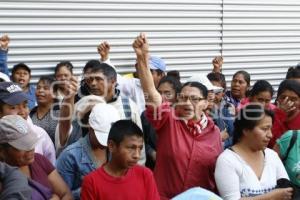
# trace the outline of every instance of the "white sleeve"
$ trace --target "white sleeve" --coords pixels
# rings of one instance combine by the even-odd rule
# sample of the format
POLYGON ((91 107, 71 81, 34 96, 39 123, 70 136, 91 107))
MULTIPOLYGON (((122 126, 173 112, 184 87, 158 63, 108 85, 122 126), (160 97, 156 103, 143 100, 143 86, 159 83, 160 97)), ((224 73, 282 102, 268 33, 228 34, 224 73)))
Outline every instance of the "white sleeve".
MULTIPOLYGON (((118 73, 117 74, 117 78, 118 88, 120 89, 121 93, 133 99, 134 95, 134 93, 135 87, 136 87, 134 78, 126 78, 122 76, 118 73)), ((117 71, 116 67, 112 64, 109 58, 107 60, 103 61, 100 60, 100 62, 105 63, 109 65, 115 69, 117 71)))
MULTIPOLYGON (((55 134, 55 142, 56 152, 58 152, 67 145, 67 142, 66 143, 66 145, 65 146, 61 146, 59 134, 59 122, 56 127, 55 134)), ((68 141, 73 130, 72 122, 67 136, 67 140, 65 140, 68 141)))
POLYGON ((226 151, 221 154, 217 160, 215 172, 215 179, 219 193, 224 200, 237 200, 241 198, 239 183, 239 177, 238 172, 236 166, 236 164, 232 158, 229 158, 227 152, 226 154, 226 151))

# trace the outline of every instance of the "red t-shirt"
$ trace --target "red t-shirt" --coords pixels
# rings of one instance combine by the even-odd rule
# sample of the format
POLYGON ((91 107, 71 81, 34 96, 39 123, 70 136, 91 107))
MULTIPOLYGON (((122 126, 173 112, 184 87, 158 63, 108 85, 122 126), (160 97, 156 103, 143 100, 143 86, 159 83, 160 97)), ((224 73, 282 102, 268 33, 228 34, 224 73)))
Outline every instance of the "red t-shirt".
POLYGON ((273 148, 273 147, 275 144, 277 139, 281 137, 286 131, 291 130, 299 130, 300 128, 300 113, 297 115, 292 119, 288 121, 287 122, 287 117, 286 113, 282 110, 278 108, 277 107, 274 111, 275 115, 274 116, 274 120, 273 124, 272 131, 273 136, 268 146, 268 147, 273 148))
POLYGON ((50 188, 48 189, 52 189, 51 185, 48 179, 48 175, 55 170, 55 168, 47 158, 40 154, 36 153, 35 153, 34 157, 34 161, 29 167, 31 174, 31 179, 38 182, 44 186, 50 188))
POLYGON ((156 165, 154 171, 154 175, 161 198, 165 199, 172 198, 190 188, 198 186, 209 190, 215 192, 217 191, 214 176, 215 165, 218 155, 223 151, 219 129, 209 117, 207 127, 202 130, 202 133, 194 135, 189 130, 186 124, 183 120, 176 119, 175 111, 168 104, 164 103, 156 111, 162 111, 155 120, 154 116, 158 113, 155 113, 153 107, 147 107, 146 112, 146 116, 155 129, 157 134, 157 156, 156 165))
POLYGON ((144 167, 136 165, 127 171, 126 175, 119 177, 113 177, 106 173, 103 166, 84 177, 81 189, 81 199, 84 200, 141 200, 160 200, 159 196, 155 182, 151 171, 144 167))

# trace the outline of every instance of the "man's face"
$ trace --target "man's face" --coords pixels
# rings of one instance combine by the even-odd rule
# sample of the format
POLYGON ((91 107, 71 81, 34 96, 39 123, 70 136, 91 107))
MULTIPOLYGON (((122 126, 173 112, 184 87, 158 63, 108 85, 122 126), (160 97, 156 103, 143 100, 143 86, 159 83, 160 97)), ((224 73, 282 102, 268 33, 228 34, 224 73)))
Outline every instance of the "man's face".
POLYGON ((123 141, 118 145, 111 141, 109 141, 109 149, 112 154, 112 160, 114 160, 121 167, 125 169, 127 169, 133 167, 139 160, 141 156, 141 152, 143 148, 143 139, 144 138, 133 135, 135 136, 125 136, 123 141))
POLYGON ((114 89, 116 85, 116 81, 115 80, 107 79, 107 78, 102 72, 98 72, 94 73, 90 72, 85 75, 85 81, 88 86, 90 93, 94 95, 100 96, 104 96, 104 98, 105 98, 112 95, 114 93, 114 89))

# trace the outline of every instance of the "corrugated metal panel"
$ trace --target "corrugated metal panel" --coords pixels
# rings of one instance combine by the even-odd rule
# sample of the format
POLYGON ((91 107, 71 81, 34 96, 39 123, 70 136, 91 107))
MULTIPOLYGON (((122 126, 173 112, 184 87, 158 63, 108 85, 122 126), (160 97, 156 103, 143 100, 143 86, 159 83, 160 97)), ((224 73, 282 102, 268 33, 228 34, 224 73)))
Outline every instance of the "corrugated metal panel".
POLYGON ((279 83, 285 76, 288 67, 296 65, 300 60, 300 1, 272 0, 266 1, 224 0, 223 15, 223 54, 225 58, 224 70, 228 78, 239 69, 244 69, 251 73, 253 82, 260 79, 264 79, 269 81, 277 88, 279 83))
POLYGON ((12 37, 9 55, 9 67, 19 62, 24 62, 33 68, 33 82, 37 81, 39 75, 52 73, 55 65, 62 60, 71 60, 76 67, 75 71, 78 75, 87 60, 98 58, 96 47, 98 43, 105 40, 110 42, 112 46, 111 60, 118 66, 120 72, 128 72, 133 70, 132 66, 135 60, 134 52, 131 46, 133 40, 139 32, 147 32, 150 41, 152 54, 160 56, 166 61, 169 70, 176 69, 182 71, 183 77, 188 77, 196 71, 210 71, 212 57, 221 54, 222 0, 188 0, 184 1, 178 0, 93 0, 33 0, 29 1, 14 0, 10 1, 1 1, 0 8, 0 33, 7 33, 12 37))

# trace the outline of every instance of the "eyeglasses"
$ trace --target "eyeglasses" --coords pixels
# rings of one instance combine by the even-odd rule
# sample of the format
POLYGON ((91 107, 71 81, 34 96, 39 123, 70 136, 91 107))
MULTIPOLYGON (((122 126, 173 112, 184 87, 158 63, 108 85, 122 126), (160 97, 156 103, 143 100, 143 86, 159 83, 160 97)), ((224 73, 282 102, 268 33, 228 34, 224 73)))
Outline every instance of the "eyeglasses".
POLYGON ((197 103, 201 101, 206 100, 206 98, 194 96, 193 95, 191 96, 182 95, 178 95, 178 100, 182 102, 187 102, 185 101, 189 100, 193 103, 197 103))

